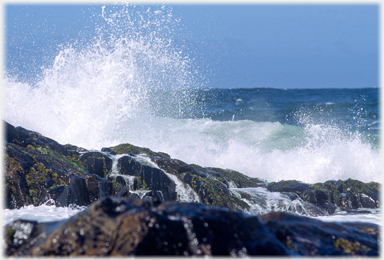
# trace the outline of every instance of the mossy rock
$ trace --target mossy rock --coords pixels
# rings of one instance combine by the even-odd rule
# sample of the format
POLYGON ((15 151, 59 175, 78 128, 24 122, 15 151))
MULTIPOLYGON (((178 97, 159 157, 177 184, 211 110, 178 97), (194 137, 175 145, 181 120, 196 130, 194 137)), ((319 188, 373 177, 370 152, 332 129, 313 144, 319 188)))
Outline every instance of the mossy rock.
POLYGON ((266 184, 263 180, 255 178, 250 178, 243 174, 234 170, 217 168, 211 167, 207 167, 207 169, 217 172, 234 182, 237 187, 237 188, 258 187, 263 186, 266 184))
MULTIPOLYGON (((154 152, 151 150, 147 148, 140 147, 132 145, 133 144, 123 143, 125 144, 120 144, 116 146, 110 147, 109 148, 109 149, 113 149, 109 152, 114 155, 124 154, 128 154, 130 153, 136 155, 143 154, 141 155, 146 155, 150 157, 154 156, 157 157, 161 157, 170 159, 171 158, 168 154, 161 152, 154 152)), ((104 147, 101 151, 106 150, 104 147)))
POLYGON ((79 160, 82 164, 86 165, 87 169, 90 174, 95 174, 103 178, 105 178, 110 174, 112 167, 112 159, 100 152, 87 152, 82 155, 79 159, 79 160))

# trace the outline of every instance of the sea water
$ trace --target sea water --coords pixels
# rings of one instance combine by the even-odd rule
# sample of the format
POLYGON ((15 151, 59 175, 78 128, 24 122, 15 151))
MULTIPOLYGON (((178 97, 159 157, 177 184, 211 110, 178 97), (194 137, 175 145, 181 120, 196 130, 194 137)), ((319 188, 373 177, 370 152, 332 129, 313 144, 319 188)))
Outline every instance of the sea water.
MULTIPOLYGON (((102 7, 96 15, 99 19, 94 28, 95 37, 72 42, 63 42, 52 56, 45 59, 49 61, 34 74, 22 73, 23 68, 7 68, 5 79, 5 108, 4 119, 11 124, 36 131, 63 144, 68 143, 88 149, 99 149, 123 143, 128 143, 167 153, 173 158, 205 167, 216 167, 232 169, 267 181, 294 180, 312 183, 351 178, 366 182, 380 182, 379 141, 380 122, 379 113, 379 90, 375 88, 347 89, 310 89, 283 89, 261 88, 256 81, 253 88, 242 88, 238 86, 228 89, 209 85, 209 75, 200 75, 194 61, 180 43, 178 28, 182 27, 180 19, 173 17, 171 9, 163 6, 144 9, 128 5, 119 5, 112 8, 102 7)), ((29 206, 20 210, 4 211, 7 221, 19 216, 46 220, 42 216, 51 212, 52 220, 60 215, 65 218, 80 210, 43 205, 38 207, 29 206)))

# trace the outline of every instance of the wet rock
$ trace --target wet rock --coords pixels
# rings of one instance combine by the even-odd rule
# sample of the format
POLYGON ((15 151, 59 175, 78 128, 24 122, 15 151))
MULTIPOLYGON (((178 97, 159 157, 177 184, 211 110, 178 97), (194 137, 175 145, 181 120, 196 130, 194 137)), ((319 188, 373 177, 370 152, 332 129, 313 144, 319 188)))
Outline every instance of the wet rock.
POLYGON ((89 152, 82 154, 79 160, 87 165, 88 169, 89 174, 95 174, 103 178, 105 178, 110 172, 112 168, 112 159, 100 152, 89 152))
POLYGON ((298 194, 299 195, 301 195, 302 192, 307 189, 310 188, 310 185, 299 181, 293 180, 285 180, 287 181, 272 182, 267 184, 266 187, 269 191, 274 192, 278 191, 279 192, 294 192, 298 194))
POLYGON ((141 175, 142 165, 141 163, 134 159, 134 157, 125 155, 127 156, 123 156, 118 159, 117 166, 118 173, 124 175, 136 176, 140 176, 141 175))
POLYGON ((296 253, 303 256, 355 256, 359 255, 368 256, 378 256, 378 239, 377 235, 379 228, 377 225, 368 223, 345 223, 323 222, 319 220, 291 214, 283 212, 274 212, 261 216, 261 219, 270 230, 275 233, 276 237, 287 247, 296 253))
MULTIPOLYGON (((232 193, 234 189, 265 187, 269 192, 279 192, 292 201, 284 210, 312 216, 333 214, 337 211, 352 211, 361 208, 379 208, 379 184, 374 182, 366 183, 349 179, 345 181, 337 180, 330 180, 323 183, 309 184, 293 180, 268 183, 264 180, 249 177, 233 170, 198 166, 175 159, 164 153, 154 152, 147 148, 138 147, 130 144, 122 144, 112 147, 103 148, 102 152, 96 151, 91 151, 69 144, 62 146, 55 141, 36 132, 20 127, 15 127, 5 122, 7 133, 5 140, 5 179, 6 207, 12 209, 32 204, 37 206, 51 199, 55 200, 57 205, 86 205, 110 195, 128 197, 137 195, 164 201, 181 199, 184 192, 189 195, 182 197, 195 201, 199 201, 208 206, 225 207, 235 211, 246 212, 251 212, 251 206, 246 194, 244 196, 232 193), (112 158, 117 154, 122 155, 117 161, 117 172, 112 172, 112 158)), ((260 212, 268 212, 281 209, 283 207, 269 208, 265 200, 254 198, 253 202, 263 208, 260 212)))
MULTIPOLYGON (((56 200, 56 205, 67 206, 70 204, 75 204, 80 206, 86 205, 100 198, 110 195, 115 195, 115 191, 111 181, 101 178, 96 175, 88 173, 87 165, 80 161, 80 153, 73 150, 74 146, 69 146, 51 149, 56 142, 37 133, 17 126, 19 140, 24 142, 15 143, 5 142, 5 195, 6 207, 11 209, 29 205, 40 205, 51 199, 56 200), (27 140, 34 140, 28 143, 27 140), (65 152, 61 151, 65 148, 65 152)), ((7 126, 12 129, 12 125, 7 126)))
POLYGON ((123 143, 125 144, 120 144, 114 147, 102 148, 102 151, 105 151, 110 153, 114 155, 124 154, 128 154, 130 153, 134 155, 144 155, 152 157, 167 158, 171 158, 168 154, 161 152, 156 153, 147 148, 146 148, 135 146, 131 144, 123 143))
POLYGON ((237 188, 258 187, 262 187, 266 185, 266 181, 261 179, 255 178, 251 178, 239 172, 233 170, 216 168, 208 167, 209 170, 220 173, 222 175, 227 179, 231 181, 235 184, 237 188))
MULTIPOLYGON (((61 223, 30 223, 32 232, 27 232, 24 239, 18 247, 8 242, 6 251, 9 256, 124 256, 132 255, 155 256, 165 255, 194 256, 212 255, 231 256, 264 255, 294 255, 291 251, 284 247, 264 226, 257 217, 251 217, 238 213, 220 209, 208 208, 200 204, 182 204, 171 202, 161 204, 143 200, 123 200, 111 198, 107 198, 91 205, 88 209, 61 223)), ((7 241, 13 241, 15 237, 15 222, 7 226, 8 231, 7 241)))
POLYGON ((136 157, 126 155, 118 159, 117 167, 119 174, 128 175, 137 177, 138 188, 145 190, 151 190, 154 192, 161 192, 164 200, 176 200, 177 196, 176 191, 176 186, 174 182, 160 169, 155 167, 148 162, 140 160, 136 157))
POLYGON ((325 210, 330 214, 334 214, 337 209, 342 210, 349 210, 361 208, 379 208, 379 184, 375 182, 365 183, 355 180, 349 179, 345 181, 339 180, 338 181, 330 180, 323 183, 308 184, 293 180, 268 183, 266 187, 269 191, 276 192, 291 192, 295 193, 305 201, 317 206, 325 210))
POLYGON ((169 256, 330 256, 378 256, 378 226, 374 224, 354 223, 330 223, 282 212, 271 213, 259 217, 217 208, 207 207, 201 204, 191 203, 166 202, 162 203, 156 200, 122 199, 109 197, 92 204, 85 210, 65 221, 41 223, 19 220, 13 222, 5 227, 6 256, 169 256))

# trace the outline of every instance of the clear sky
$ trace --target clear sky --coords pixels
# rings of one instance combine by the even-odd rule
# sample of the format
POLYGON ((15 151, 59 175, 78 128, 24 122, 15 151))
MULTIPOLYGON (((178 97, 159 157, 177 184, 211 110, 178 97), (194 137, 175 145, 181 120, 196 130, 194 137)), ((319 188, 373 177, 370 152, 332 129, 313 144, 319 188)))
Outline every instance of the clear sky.
MULTIPOLYGON (((209 81, 208 87, 230 88, 245 87, 306 88, 336 88, 378 87, 379 37, 379 5, 316 5, 312 4, 302 5, 283 5, 279 4, 267 5, 256 4, 230 5, 180 5, 171 4, 173 17, 180 18, 183 31, 186 36, 184 40, 191 52, 191 57, 195 59, 195 65, 209 81)), ((82 5, 44 5, 31 6, 19 5, 5 5, 7 48, 7 67, 22 67, 30 72, 38 69, 42 59, 49 59, 48 53, 54 53, 58 44, 73 41, 87 30, 94 31, 94 15, 101 15, 101 5, 91 7, 82 5)))

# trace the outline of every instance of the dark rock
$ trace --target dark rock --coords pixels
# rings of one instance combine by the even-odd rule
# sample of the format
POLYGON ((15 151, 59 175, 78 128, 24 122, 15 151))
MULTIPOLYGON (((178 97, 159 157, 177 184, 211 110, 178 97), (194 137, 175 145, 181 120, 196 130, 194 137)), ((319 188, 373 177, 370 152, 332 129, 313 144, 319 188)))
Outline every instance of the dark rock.
MULTIPOLYGON (((197 256, 210 255, 233 256, 262 255, 293 255, 293 253, 288 249, 269 232, 257 217, 249 217, 242 214, 219 209, 207 208, 200 204, 181 204, 172 202, 160 204, 142 200, 119 200, 111 198, 107 198, 93 204, 86 210, 58 225, 54 223, 31 223, 29 229, 33 231, 28 233, 17 248, 11 244, 7 244, 7 256, 113 256, 144 255, 149 256, 174 255, 197 256), (43 224, 45 228, 39 227, 43 224)), ((9 231, 7 241, 14 241, 15 222, 6 227, 9 231)))
POLYGON ((74 205, 84 206, 89 205, 89 200, 88 191, 86 185, 85 179, 75 174, 72 174, 70 180, 69 187, 71 191, 72 191, 70 200, 70 204, 76 204, 74 205))
POLYGON ((137 181, 138 187, 145 190, 148 189, 154 192, 161 192, 164 200, 176 200, 177 196, 176 191, 176 186, 174 182, 160 169, 153 166, 149 163, 134 157, 126 155, 118 159, 117 167, 119 174, 125 175, 136 176, 138 177, 137 181))
MULTIPOLYGON (((176 191, 176 184, 161 170, 157 168, 144 166, 142 167, 141 178, 141 182, 151 189, 154 192, 161 192, 164 200, 176 200, 177 196, 176 191)), ((138 180, 139 184, 140 186, 140 180, 139 182, 138 180)))
POLYGON ((333 214, 338 207, 341 210, 349 210, 361 208, 379 208, 379 184, 374 182, 368 183, 363 183, 360 181, 349 179, 345 181, 338 180, 338 181, 331 180, 323 183, 307 184, 293 180, 291 181, 285 181, 275 182, 267 184, 266 188, 271 191, 276 192, 293 192, 300 196, 305 201, 313 204, 325 210, 330 214, 333 214))
POLYGON ((72 194, 71 190, 70 190, 69 186, 58 186, 51 189, 49 189, 45 198, 46 201, 52 199, 55 203, 56 206, 67 207, 71 204, 70 202, 70 198, 72 194))
POLYGON ((161 152, 156 153, 147 148, 140 147, 125 143, 126 144, 120 144, 116 146, 107 148, 103 148, 102 151, 107 151, 112 154, 115 155, 123 154, 127 154, 140 155, 138 154, 146 155, 152 157, 167 158, 171 158, 168 154, 161 152))
POLYGON ((131 156, 123 156, 118 159, 117 166, 118 173, 124 175, 136 176, 140 176, 142 164, 140 163, 131 156))
POLYGON ((10 143, 15 142, 13 143, 17 143, 19 142, 19 138, 18 133, 15 127, 7 122, 5 121, 3 121, 5 126, 4 131, 5 129, 5 141, 10 143))
POLYGON ((266 187, 269 191, 274 192, 278 191, 279 192, 295 192, 299 194, 297 195, 301 195, 302 192, 307 189, 310 188, 310 185, 299 181, 293 180, 285 180, 287 181, 283 181, 268 183, 266 186, 266 187))
MULTIPOLYGON (((7 134, 5 145, 5 179, 6 207, 12 209, 32 204, 37 206, 51 199, 56 201, 56 205, 86 205, 110 195, 128 197, 133 196, 134 191, 140 190, 148 193, 144 197, 150 198, 160 201, 176 200, 181 195, 176 193, 176 185, 173 178, 175 176, 182 182, 186 190, 192 189, 196 193, 203 204, 218 207, 225 207, 235 211, 250 212, 252 204, 256 204, 270 211, 275 209, 269 208, 265 197, 253 198, 250 203, 249 194, 236 194, 228 187, 249 188, 263 187, 272 192, 279 192, 294 203, 288 204, 282 210, 313 216, 334 214, 336 210, 351 211, 361 208, 379 208, 379 184, 374 182, 366 183, 349 179, 345 181, 337 180, 330 180, 323 183, 308 184, 293 180, 268 183, 261 179, 249 177, 233 170, 216 168, 206 168, 196 165, 188 164, 182 161, 172 158, 167 154, 128 144, 124 144, 102 149, 103 152, 89 151, 70 144, 63 146, 55 141, 36 132, 19 127, 14 127, 6 122, 7 134), (112 173, 112 154, 122 154, 117 163, 118 173, 112 173), (132 176, 129 181, 134 183, 127 184, 119 174, 132 176)), ((258 214, 254 209, 252 214, 258 214)), ((278 204, 276 208, 281 208, 278 204)))
POLYGON ((112 168, 112 159, 100 152, 89 152, 82 154, 80 158, 80 161, 85 163, 86 164, 88 168, 88 172, 91 174, 95 174, 103 178, 105 178, 110 172, 112 168))
POLYGON ((144 195, 142 199, 152 198, 151 199, 151 200, 155 200, 160 202, 164 202, 165 200, 163 195, 161 191, 151 191, 149 192, 148 192, 144 195))
POLYGON ((151 158, 160 168, 169 173, 177 176, 181 180, 192 188, 198 195, 201 201, 206 205, 220 207, 226 207, 233 210, 242 211, 249 209, 249 205, 232 194, 228 189, 228 185, 217 179, 221 174, 216 172, 212 175, 212 170, 202 168, 202 167, 194 165, 195 167, 177 159, 157 158, 151 158))
POLYGON ((65 156, 69 155, 69 154, 65 147, 61 145, 57 142, 49 138, 43 136, 39 133, 34 131, 28 130, 22 127, 18 126, 16 130, 19 136, 18 143, 19 144, 25 147, 29 147, 27 146, 29 145, 33 146, 35 149, 38 147, 52 150, 65 156))
POLYGON ((125 186, 126 186, 126 182, 124 178, 120 176, 117 176, 116 179, 116 183, 117 181, 120 185, 125 186))
POLYGON ((223 178, 226 178, 230 180, 239 188, 256 187, 260 187, 265 186, 266 182, 266 181, 256 178, 251 178, 239 172, 233 170, 216 168, 209 167, 205 169, 214 171, 219 173, 225 177, 223 178))
POLYGON ((111 148, 103 148, 102 147, 101 152, 106 152, 112 154, 113 153, 113 149, 111 148))
POLYGON ((357 223, 332 223, 282 212, 275 212, 259 217, 217 208, 210 208, 201 204, 169 202, 160 203, 158 200, 120 199, 109 197, 92 204, 85 210, 65 221, 41 223, 19 220, 13 222, 5 227, 6 256, 133 256, 298 256, 378 256, 378 239, 379 227, 373 224, 357 223))
POLYGON ((378 240, 368 232, 378 232, 379 226, 372 224, 359 224, 355 226, 351 224, 327 222, 323 222, 319 220, 291 214, 283 212, 274 212, 261 216, 261 218, 265 224, 285 246, 300 255, 305 256, 354 256, 359 255, 378 256, 378 240))

